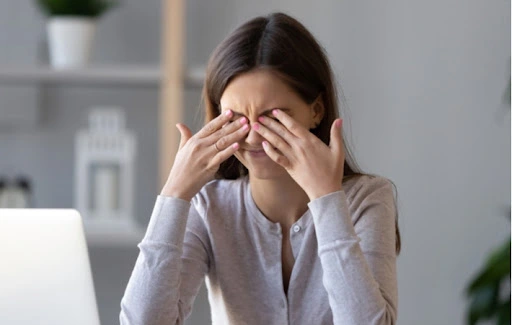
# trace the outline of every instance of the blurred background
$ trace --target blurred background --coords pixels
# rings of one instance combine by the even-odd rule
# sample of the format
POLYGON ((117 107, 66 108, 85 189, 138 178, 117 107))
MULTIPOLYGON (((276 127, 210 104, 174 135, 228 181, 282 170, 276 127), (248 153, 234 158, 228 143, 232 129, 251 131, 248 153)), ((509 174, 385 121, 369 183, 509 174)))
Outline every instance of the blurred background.
MULTIPOLYGON (((281 11, 292 15, 304 24, 324 46, 333 66, 343 101, 341 108, 346 138, 362 170, 390 178, 397 185, 402 251, 398 259, 399 308, 398 325, 463 324, 468 302, 463 291, 491 251, 510 236, 510 102, 506 95, 510 76, 510 0, 480 1, 394 1, 189 0, 185 3, 183 56, 186 69, 200 73, 213 49, 233 28, 255 16, 281 11)), ((90 107, 122 107, 125 115, 125 127, 135 136, 137 144, 133 172, 133 217, 141 232, 109 240, 92 232, 88 234, 89 251, 101 321, 105 325, 118 324, 121 298, 138 254, 137 244, 149 220, 159 188, 159 117, 163 3, 159 0, 125 0, 98 19, 90 63, 97 75, 91 77, 85 69, 75 75, 62 75, 49 68, 46 17, 34 1, 0 0, 0 174, 0 178, 11 181, 22 176, 29 182, 29 206, 40 208, 75 208, 77 165, 75 139, 78 130, 87 129, 90 107)), ((195 132, 201 127, 200 86, 192 81, 184 87, 184 121, 195 132)), ((203 286, 195 303, 188 325, 211 323, 206 290, 203 286)))

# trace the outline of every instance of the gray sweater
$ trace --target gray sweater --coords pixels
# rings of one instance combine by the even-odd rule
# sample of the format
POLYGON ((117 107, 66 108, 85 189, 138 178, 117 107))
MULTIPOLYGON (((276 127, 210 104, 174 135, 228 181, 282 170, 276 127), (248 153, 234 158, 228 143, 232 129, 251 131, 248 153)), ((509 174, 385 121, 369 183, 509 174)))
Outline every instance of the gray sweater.
POLYGON ((252 198, 248 177, 231 180, 214 180, 205 185, 190 202, 175 198, 158 196, 145 236, 138 246, 140 252, 121 302, 120 323, 125 325, 180 324, 190 315, 195 298, 205 278, 207 287, 213 325, 282 325, 286 324, 389 325, 396 323, 398 298, 396 272, 395 233, 395 207, 391 183, 383 177, 362 176, 344 182, 342 191, 334 192, 309 202, 307 211, 290 229, 290 241, 295 261, 291 275, 287 295, 283 288, 281 255, 282 251, 282 232, 280 224, 271 222, 260 212, 252 198))

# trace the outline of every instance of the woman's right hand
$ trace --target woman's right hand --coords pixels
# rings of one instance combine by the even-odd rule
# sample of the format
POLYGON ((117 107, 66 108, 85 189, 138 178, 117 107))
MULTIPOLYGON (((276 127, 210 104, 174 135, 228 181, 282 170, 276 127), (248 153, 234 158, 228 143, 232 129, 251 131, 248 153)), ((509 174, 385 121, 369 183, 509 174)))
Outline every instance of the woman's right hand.
POLYGON ((228 110, 211 121, 193 136, 189 128, 185 125, 180 123, 176 125, 181 134, 181 139, 178 152, 168 178, 162 190, 161 195, 166 196, 170 196, 190 201, 201 188, 208 182, 213 179, 221 164, 238 150, 239 146, 238 141, 245 137, 248 133, 249 127, 247 119, 243 117, 231 123, 227 124, 233 116, 232 110, 228 110))

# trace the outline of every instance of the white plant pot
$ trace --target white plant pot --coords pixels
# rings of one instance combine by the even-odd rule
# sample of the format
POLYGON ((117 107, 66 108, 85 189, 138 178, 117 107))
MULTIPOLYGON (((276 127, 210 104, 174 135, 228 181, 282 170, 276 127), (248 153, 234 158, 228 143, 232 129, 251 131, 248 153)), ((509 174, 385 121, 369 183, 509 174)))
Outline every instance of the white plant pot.
POLYGON ((50 63, 55 68, 71 68, 82 67, 88 64, 92 50, 92 46, 95 32, 95 19, 83 17, 53 17, 47 23, 47 28, 50 57, 50 63))

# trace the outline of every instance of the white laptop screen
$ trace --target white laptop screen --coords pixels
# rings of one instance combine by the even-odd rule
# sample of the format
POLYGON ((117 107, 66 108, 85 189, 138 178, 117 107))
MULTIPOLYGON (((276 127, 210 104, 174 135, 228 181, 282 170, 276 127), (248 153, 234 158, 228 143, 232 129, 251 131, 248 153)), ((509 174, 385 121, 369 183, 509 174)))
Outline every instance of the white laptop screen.
POLYGON ((40 325, 44 324, 61 325, 100 325, 90 265, 81 216, 76 210, 26 209, 0 209, 0 324, 40 325))

